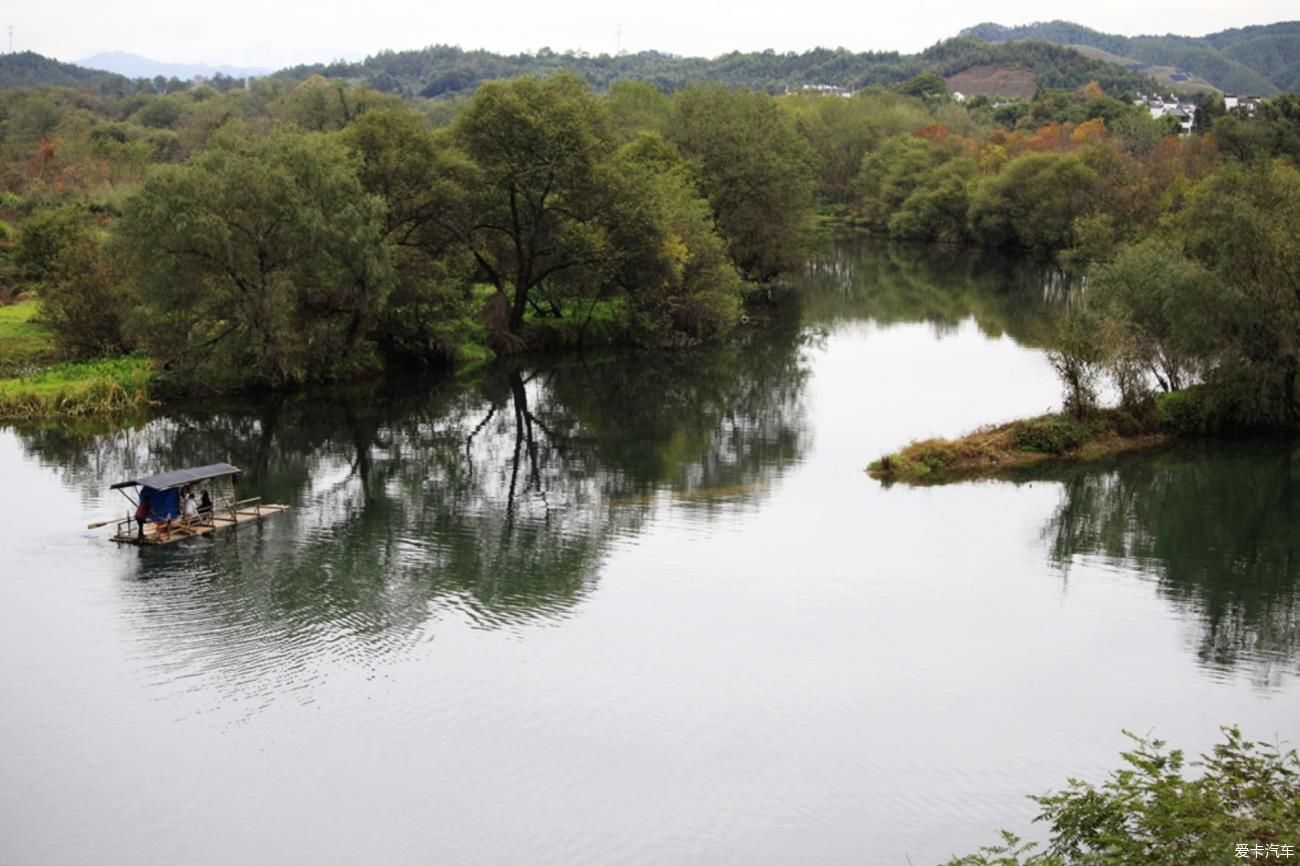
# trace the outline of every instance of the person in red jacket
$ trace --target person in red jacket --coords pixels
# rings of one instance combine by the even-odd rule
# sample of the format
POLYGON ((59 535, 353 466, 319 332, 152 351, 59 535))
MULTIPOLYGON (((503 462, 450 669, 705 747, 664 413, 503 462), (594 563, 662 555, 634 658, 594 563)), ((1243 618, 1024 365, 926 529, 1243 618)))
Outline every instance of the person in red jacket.
POLYGON ((144 525, 150 513, 150 508, 148 500, 142 491, 134 516, 137 526, 138 533, 137 537, 139 541, 144 541, 144 525))

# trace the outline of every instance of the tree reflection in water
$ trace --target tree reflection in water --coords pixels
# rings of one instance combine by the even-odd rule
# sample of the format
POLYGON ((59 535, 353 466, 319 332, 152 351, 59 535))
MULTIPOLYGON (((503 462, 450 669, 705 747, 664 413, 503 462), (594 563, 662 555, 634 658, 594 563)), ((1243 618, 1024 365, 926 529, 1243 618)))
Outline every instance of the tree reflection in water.
POLYGON ((862 237, 839 238, 807 262, 801 286, 807 322, 828 327, 838 322, 868 319, 883 324, 902 322, 929 322, 939 338, 955 332, 963 321, 973 317, 982 333, 995 338, 1007 333, 1022 345, 1045 347, 1051 339, 1053 315, 1066 309, 1078 281, 1052 264, 991 250, 894 242, 862 237))
POLYGON ((1057 473, 1065 485, 1060 506, 1044 530, 1052 561, 1065 570, 1079 557, 1097 557, 1154 576, 1162 596, 1194 616, 1200 627, 1195 646, 1202 665, 1222 673, 1247 664, 1256 684, 1275 687, 1300 657, 1300 449, 1293 443, 1272 441, 1187 447, 1154 455, 1132 455, 1105 469, 1074 467, 1057 473))
POLYGON ((249 403, 213 402, 177 410, 133 428, 103 432, 54 429, 22 433, 26 449, 94 497, 116 480, 161 469, 227 460, 244 469, 240 491, 293 505, 291 511, 256 525, 172 548, 123 551, 132 571, 131 607, 167 666, 199 667, 240 683, 243 694, 269 688, 271 670, 318 668, 333 653, 372 657, 419 641, 430 618, 450 615, 481 628, 517 628, 529 622, 564 617, 593 589, 612 543, 638 534, 664 506, 714 511, 752 507, 807 447, 802 397, 807 374, 798 316, 785 316, 727 346, 676 355, 648 353, 497 370, 469 387, 446 380, 417 388, 369 387, 307 392, 249 403))

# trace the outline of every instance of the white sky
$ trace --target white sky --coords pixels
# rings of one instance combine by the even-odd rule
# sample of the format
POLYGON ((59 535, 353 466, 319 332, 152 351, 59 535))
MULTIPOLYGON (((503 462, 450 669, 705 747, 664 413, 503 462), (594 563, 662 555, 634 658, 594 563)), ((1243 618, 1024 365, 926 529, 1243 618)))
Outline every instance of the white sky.
POLYGON ((1133 35, 1144 33, 1199 35, 1228 28, 1300 18, 1295 0, 1182 0, 1060 0, 1053 2, 910 0, 879 3, 836 1, 815 5, 795 0, 662 0, 638 3, 586 0, 448 2, 444 0, 392 0, 373 4, 327 0, 311 3, 264 0, 160 4, 146 0, 46 0, 42 2, 8 3, 0 27, 13 26, 13 50, 29 50, 70 62, 103 51, 126 51, 162 61, 278 67, 337 58, 359 59, 384 49, 404 50, 442 43, 509 53, 541 48, 585 50, 594 54, 653 49, 684 55, 713 56, 733 50, 803 51, 818 46, 913 53, 982 20, 1011 25, 1062 18, 1106 32, 1133 35))

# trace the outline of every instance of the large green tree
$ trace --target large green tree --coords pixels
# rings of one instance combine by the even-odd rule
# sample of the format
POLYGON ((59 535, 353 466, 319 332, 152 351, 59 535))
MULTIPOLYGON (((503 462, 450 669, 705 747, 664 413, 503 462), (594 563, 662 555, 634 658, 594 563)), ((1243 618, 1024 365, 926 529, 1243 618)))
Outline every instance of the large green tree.
POLYGON ((453 358, 466 337, 473 261, 458 243, 453 226, 462 212, 465 196, 459 181, 468 171, 463 155, 446 144, 417 113, 400 105, 371 109, 348 126, 340 137, 360 158, 358 173, 363 189, 383 201, 383 240, 396 274, 395 285, 378 320, 376 337, 387 357, 422 364, 453 358))
POLYGON ((1186 251, 1215 273, 1224 287, 1218 326, 1223 334, 1222 351, 1210 379, 1223 387, 1222 398, 1231 404, 1227 411, 1240 422, 1250 424, 1292 423, 1300 417, 1300 405, 1297 401, 1297 377, 1300 373, 1300 170, 1279 159, 1247 166, 1229 165, 1195 187, 1176 224, 1182 229, 1186 251))
POLYGON ((949 155, 931 145, 924 139, 908 135, 890 138, 878 149, 868 153, 863 158, 854 184, 857 195, 859 213, 870 225, 885 228, 904 203, 920 186, 924 177, 945 161, 949 155))
POLYGON ((705 339, 725 331, 739 316, 744 283, 729 257, 725 241, 718 235, 709 204, 691 185, 689 168, 673 148, 657 134, 647 133, 622 149, 617 158, 617 173, 637 201, 613 230, 613 239, 620 248, 618 283, 626 292, 631 338, 642 345, 678 345, 705 339))
POLYGON ((367 361, 372 325, 388 294, 394 276, 382 242, 383 204, 364 192, 357 178, 357 163, 337 140, 324 135, 283 132, 251 141, 234 127, 216 136, 202 155, 185 166, 167 167, 154 175, 128 204, 119 231, 135 275, 141 314, 134 323, 138 338, 154 357, 176 368, 210 376, 276 384, 323 379, 346 374, 367 361))
POLYGON ((794 268, 801 259, 801 234, 809 216, 815 184, 815 159, 810 147, 768 95, 705 85, 679 93, 675 99, 669 134, 693 168, 698 187, 709 200, 720 231, 728 242, 733 260, 747 278, 763 282, 794 268))
POLYGON ((607 232, 619 204, 609 162, 615 148, 606 109, 579 77, 559 74, 543 80, 528 78, 484 84, 452 127, 452 138, 471 160, 462 181, 466 199, 452 227, 460 243, 471 252, 485 278, 493 284, 508 304, 508 329, 514 335, 520 331, 530 303, 537 309, 557 313, 557 296, 543 297, 548 288, 580 286, 593 291, 608 279, 612 251, 607 232))
POLYGON ((1093 270, 1088 300, 1110 324, 1112 348, 1121 364, 1131 363, 1145 376, 1153 377, 1163 391, 1179 390, 1195 383, 1214 353, 1213 343, 1220 311, 1221 292, 1213 275, 1169 240, 1153 238, 1123 249, 1114 260, 1093 270))
POLYGON ((975 239, 989 245, 1006 245, 1043 250, 1061 249, 1070 246, 1073 239, 1075 221, 1091 212, 1096 206, 1097 173, 1076 154, 1046 153, 1031 153, 1014 159, 1000 173, 985 178, 977 184, 971 197, 969 213, 970 228, 975 239))

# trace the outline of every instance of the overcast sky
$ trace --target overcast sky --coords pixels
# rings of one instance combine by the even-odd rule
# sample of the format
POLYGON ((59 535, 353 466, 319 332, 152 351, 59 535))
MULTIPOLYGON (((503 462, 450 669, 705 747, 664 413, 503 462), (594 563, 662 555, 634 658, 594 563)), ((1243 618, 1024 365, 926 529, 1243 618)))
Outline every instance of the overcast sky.
POLYGON ((795 0, 665 0, 637 3, 590 0, 448 2, 444 0, 390 0, 368 3, 322 0, 312 3, 241 0, 162 4, 140 0, 47 0, 5 4, 14 47, 71 62, 102 51, 126 51, 162 61, 273 67, 340 58, 359 59, 384 49, 403 50, 439 43, 511 53, 542 48, 608 53, 654 49, 684 55, 713 56, 733 50, 802 51, 819 46, 914 53, 973 24, 988 20, 1010 25, 1060 18, 1103 31, 1131 35, 1146 33, 1197 35, 1233 27, 1299 18, 1295 0, 1244 0, 1211 2, 1158 0, 1063 0, 1056 2, 925 0, 815 4, 795 0))

